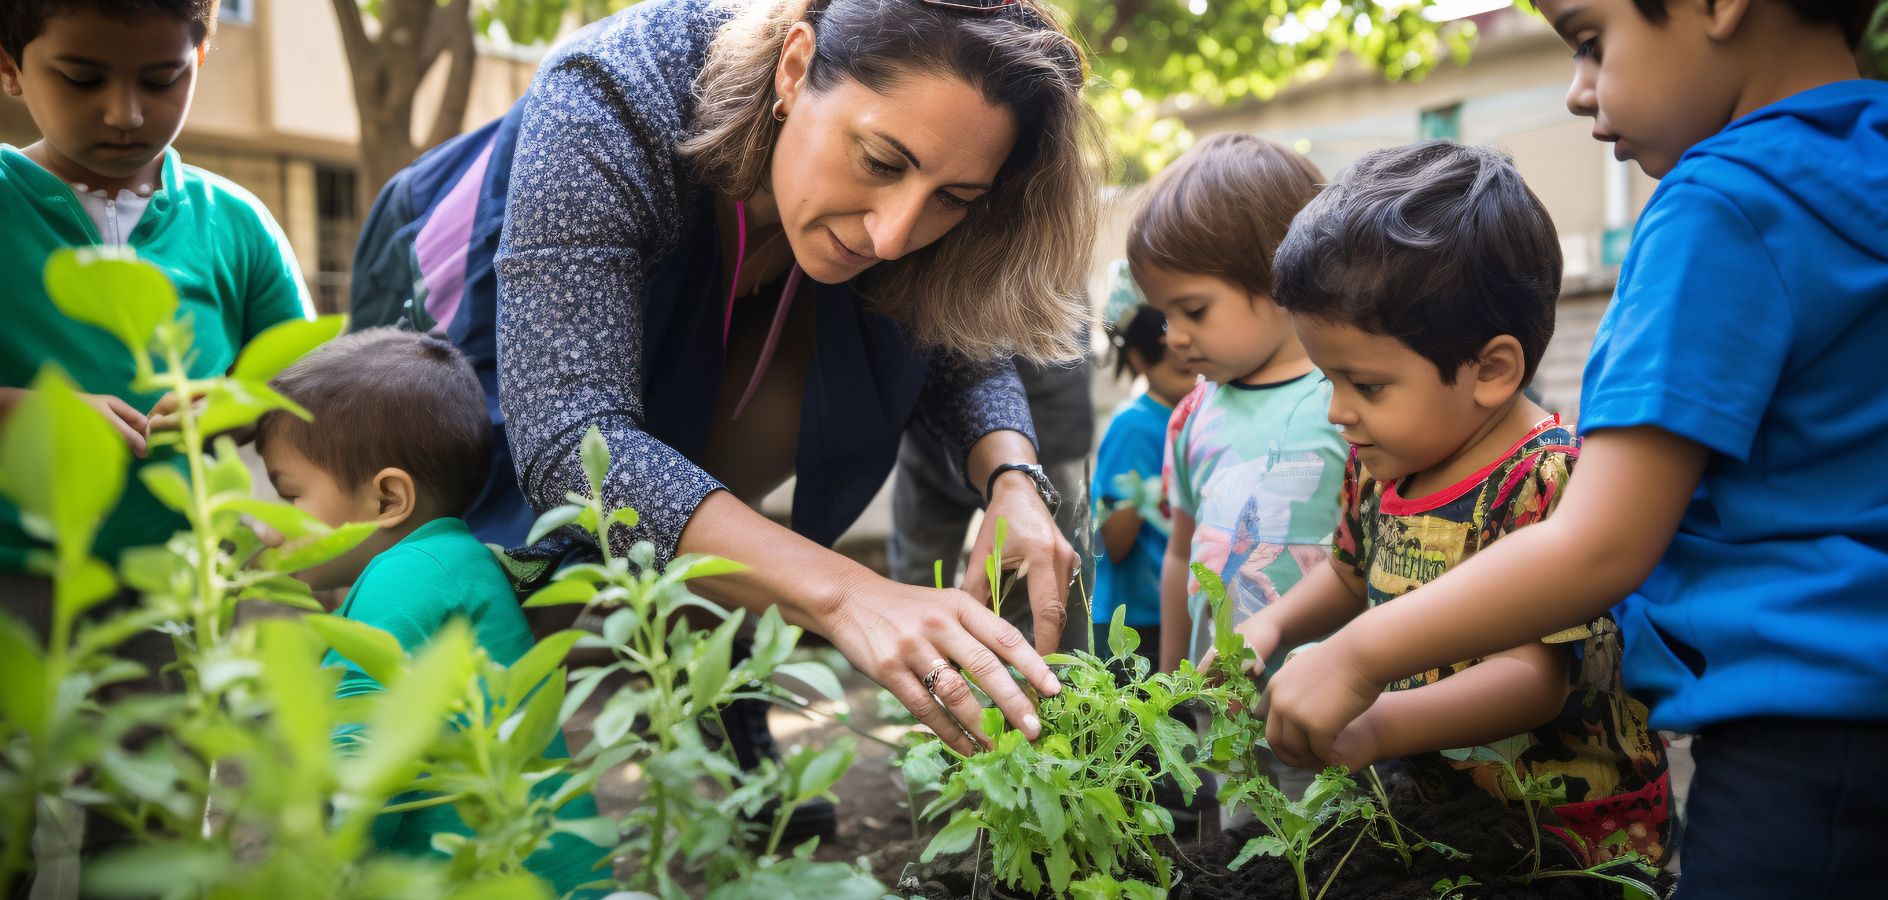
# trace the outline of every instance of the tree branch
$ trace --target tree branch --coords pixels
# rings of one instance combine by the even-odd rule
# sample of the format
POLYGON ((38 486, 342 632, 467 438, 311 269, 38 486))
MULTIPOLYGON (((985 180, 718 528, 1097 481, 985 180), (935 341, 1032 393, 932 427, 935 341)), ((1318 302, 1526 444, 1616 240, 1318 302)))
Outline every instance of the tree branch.
POLYGON ((441 53, 450 48, 457 49, 461 33, 470 33, 470 0, 451 0, 444 4, 428 3, 433 8, 420 39, 416 56, 419 72, 424 73, 434 65, 441 53))
POLYGON ((468 15, 462 14, 456 19, 450 50, 451 60, 438 107, 423 150, 436 146, 459 134, 462 130, 476 68, 477 54, 474 31, 468 15))

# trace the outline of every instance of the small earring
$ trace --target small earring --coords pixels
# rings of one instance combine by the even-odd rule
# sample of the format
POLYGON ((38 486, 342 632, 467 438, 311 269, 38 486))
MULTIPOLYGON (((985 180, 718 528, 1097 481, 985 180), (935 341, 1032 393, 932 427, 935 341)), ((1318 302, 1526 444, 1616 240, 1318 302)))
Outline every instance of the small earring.
POLYGON ((771 111, 772 118, 777 122, 785 123, 787 116, 784 106, 785 102, 784 98, 777 97, 772 106, 771 111))

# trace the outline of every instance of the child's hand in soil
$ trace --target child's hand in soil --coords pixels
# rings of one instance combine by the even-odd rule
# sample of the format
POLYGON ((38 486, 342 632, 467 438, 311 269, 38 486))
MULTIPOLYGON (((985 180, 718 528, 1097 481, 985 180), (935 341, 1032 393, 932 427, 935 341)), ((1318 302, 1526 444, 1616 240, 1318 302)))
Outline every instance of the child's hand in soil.
MULTIPOLYGON (((1371 681, 1357 666, 1354 654, 1346 651, 1341 631, 1332 638, 1294 655, 1270 680, 1258 713, 1267 717, 1266 737, 1274 753, 1289 766, 1312 769, 1333 762, 1339 754, 1335 739, 1366 712, 1381 694, 1384 684, 1371 681)), ((1345 756, 1355 758, 1356 748, 1346 746, 1345 756)))

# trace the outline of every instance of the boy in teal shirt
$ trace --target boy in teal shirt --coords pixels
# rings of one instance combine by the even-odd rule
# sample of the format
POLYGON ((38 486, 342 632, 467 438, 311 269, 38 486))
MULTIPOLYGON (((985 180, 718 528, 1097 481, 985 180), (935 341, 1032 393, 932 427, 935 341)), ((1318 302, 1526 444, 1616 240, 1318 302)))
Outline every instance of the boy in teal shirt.
MULTIPOLYGON (((466 619, 481 647, 498 663, 512 666, 535 642, 507 577, 493 555, 457 516, 483 488, 491 437, 482 390, 469 364, 450 343, 433 336, 378 328, 341 337, 309 354, 275 379, 275 388, 313 413, 313 423, 282 412, 269 413, 259 425, 257 444, 272 484, 281 498, 329 525, 373 521, 380 529, 348 554, 297 575, 317 591, 352 586, 336 614, 390 632, 408 652, 415 652, 452 619, 466 619)), ((381 817, 373 833, 383 850, 418 856, 431 855, 434 834, 469 832, 449 804, 381 817)), ((608 852, 566 833, 527 859, 527 867, 563 893, 598 876, 591 867, 608 852)), ((325 664, 347 667, 337 694, 345 698, 383 689, 354 664, 331 652, 325 664)), ((572 819, 597 815, 593 798, 585 794, 567 804, 558 814, 572 819)), ((561 734, 546 751, 548 758, 569 755, 561 734)), ((551 791, 561 779, 550 779, 536 790, 551 791)))
MULTIPOLYGON (((106 331, 65 318, 52 304, 40 276, 50 255, 64 247, 125 244, 162 269, 179 291, 179 316, 190 316, 196 329, 191 375, 220 374, 231 365, 242 346, 271 325, 312 314, 293 253, 270 215, 253 196, 221 177, 183 164, 170 146, 182 127, 214 20, 215 4, 206 0, 147 0, 143 2, 46 2, 9 4, 0 26, 0 89, 24 101, 44 139, 22 149, 0 144, 0 273, 0 321, 0 423, 44 364, 57 362, 140 456, 145 455, 146 415, 161 398, 132 389, 133 362, 106 331)), ((157 501, 135 477, 98 536, 97 554, 111 561, 127 547, 163 543, 185 521, 157 501)), ((0 500, 0 574, 22 571, 29 551, 40 546, 21 530, 17 509, 0 500)))

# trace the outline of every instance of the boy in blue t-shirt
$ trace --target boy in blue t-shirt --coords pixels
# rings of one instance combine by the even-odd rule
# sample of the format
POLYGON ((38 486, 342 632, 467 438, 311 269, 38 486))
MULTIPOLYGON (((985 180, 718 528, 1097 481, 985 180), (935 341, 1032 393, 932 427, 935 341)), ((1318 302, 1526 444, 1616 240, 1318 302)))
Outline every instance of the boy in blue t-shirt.
POLYGON ((1420 591, 1362 615, 1331 639, 1288 662, 1271 683, 1268 738, 1281 757, 1300 763, 1343 758, 1359 737, 1350 726, 1390 681, 1457 659, 1472 658, 1613 610, 1625 637, 1627 687, 1651 704, 1654 727, 1698 732, 1680 897, 1872 896, 1880 890, 1875 861, 1888 829, 1888 603, 1888 482, 1878 477, 1888 446, 1888 403, 1878 379, 1888 326, 1888 83, 1858 80, 1853 53, 1872 3, 1769 0, 1684 4, 1645 0, 1540 0, 1539 8, 1576 53, 1568 108, 1595 121, 1595 136, 1663 182, 1645 207, 1585 373, 1580 428, 1585 436, 1581 467, 1552 518, 1507 538, 1420 591))
POLYGON ((1164 343, 1165 317, 1141 301, 1122 264, 1116 274, 1123 283, 1116 289, 1130 297, 1111 332, 1116 355, 1116 377, 1131 373, 1146 378, 1148 389, 1118 407, 1098 448, 1091 494, 1096 498, 1097 538, 1102 552, 1097 556, 1094 593, 1091 602, 1096 654, 1107 657, 1107 636, 1116 608, 1125 608, 1124 623, 1140 634, 1139 654, 1153 661, 1160 645, 1159 579, 1171 524, 1170 512, 1161 488, 1162 446, 1167 424, 1176 405, 1194 387, 1195 377, 1175 353, 1169 353, 1164 343))
MULTIPOLYGON (((505 571, 458 516, 483 488, 491 435, 480 384, 467 361, 452 345, 439 337, 383 328, 346 335, 316 349, 275 378, 275 388, 313 413, 312 423, 278 410, 264 416, 257 429, 257 446, 272 484, 281 498, 330 526, 373 521, 379 529, 359 546, 340 557, 296 574, 317 591, 352 586, 336 614, 388 631, 408 653, 415 653, 452 619, 467 621, 479 645, 499 664, 511 666, 535 643, 505 571)), ((378 817, 373 828, 374 843, 387 853, 438 857, 432 838, 439 833, 470 833, 450 803, 378 817)), ((591 866, 608 852, 571 834, 560 833, 526 860, 526 868, 551 883, 560 896, 597 877, 591 866)), ((336 693, 344 698, 383 690, 380 683, 332 650, 323 664, 346 668, 336 693)), ((596 816, 594 798, 582 793, 557 811, 560 819, 596 816)), ((569 756, 561 733, 544 751, 547 759, 569 756)), ((533 794, 546 795, 567 779, 559 775, 536 784, 533 794)), ((359 730, 351 725, 336 736, 339 741, 359 730)))

